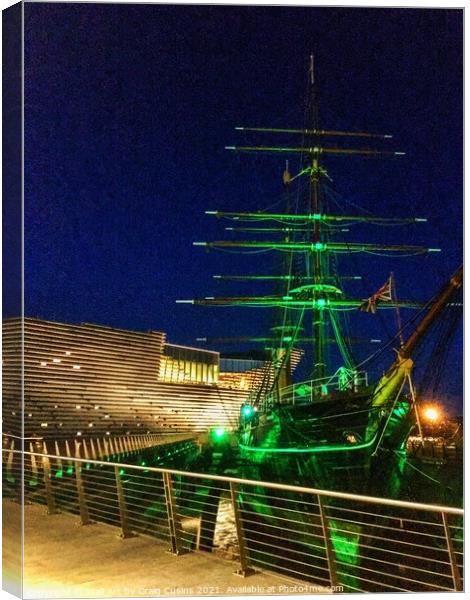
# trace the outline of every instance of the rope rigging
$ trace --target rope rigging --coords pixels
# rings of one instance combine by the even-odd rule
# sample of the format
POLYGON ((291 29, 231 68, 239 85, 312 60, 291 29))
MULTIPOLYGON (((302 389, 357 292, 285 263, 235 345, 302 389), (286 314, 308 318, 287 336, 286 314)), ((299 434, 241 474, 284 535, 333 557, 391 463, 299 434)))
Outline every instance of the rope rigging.
MULTIPOLYGON (((455 337, 460 325, 462 317, 462 310, 457 306, 447 306, 441 318, 434 324, 432 333, 433 343, 429 352, 429 347, 420 351, 421 359, 426 352, 428 356, 425 362, 426 367, 420 369, 418 391, 420 397, 427 396, 435 397, 439 394, 452 346, 452 341, 455 337)), ((461 304, 462 298, 462 292, 461 288, 455 296, 453 304, 461 304)))

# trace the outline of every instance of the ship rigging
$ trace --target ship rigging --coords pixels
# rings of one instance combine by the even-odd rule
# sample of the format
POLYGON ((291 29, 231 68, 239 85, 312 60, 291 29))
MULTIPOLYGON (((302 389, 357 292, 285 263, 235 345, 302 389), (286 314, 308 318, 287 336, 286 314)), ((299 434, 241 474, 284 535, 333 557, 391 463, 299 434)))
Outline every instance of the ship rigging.
POLYGON ((296 140, 288 145, 243 145, 225 147, 233 153, 297 156, 300 160, 298 173, 291 175, 288 161, 283 176, 287 201, 283 212, 210 210, 205 213, 235 225, 225 230, 267 237, 263 239, 234 239, 198 242, 193 245, 213 249, 247 252, 272 252, 279 256, 277 273, 229 274, 213 276, 220 280, 274 282, 275 290, 272 294, 210 297, 177 301, 206 306, 241 306, 273 309, 276 321, 268 336, 244 335, 233 340, 267 344, 274 375, 265 377, 261 385, 253 393, 250 404, 255 410, 241 409, 240 426, 242 448, 267 452, 331 452, 365 450, 370 458, 386 440, 392 446, 402 446, 412 426, 413 414, 417 418, 416 395, 411 376, 413 366, 412 353, 431 325, 454 299, 462 284, 462 271, 458 270, 440 294, 429 303, 397 297, 395 278, 391 272, 384 284, 368 297, 350 296, 345 289, 349 281, 360 279, 360 275, 342 275, 338 261, 341 257, 359 254, 399 257, 428 255, 440 252, 439 248, 409 244, 404 245, 353 241, 347 238, 348 228, 360 223, 372 226, 420 225, 428 220, 424 217, 403 217, 332 212, 328 200, 328 184, 332 180, 322 159, 331 157, 403 159, 405 152, 387 147, 372 148, 363 144, 389 144, 393 137, 389 134, 321 129, 319 124, 313 59, 311 55, 308 76, 307 126, 302 128, 236 127, 236 131, 259 135, 278 136, 296 140), (397 331, 386 347, 394 346, 398 357, 376 384, 370 383, 363 365, 380 352, 376 351, 365 361, 356 360, 353 345, 366 342, 349 334, 347 318, 361 311, 371 313, 385 310, 392 311, 397 331), (292 357, 301 347, 310 350, 310 380, 301 384, 292 384, 292 357), (307 193, 304 199, 291 193, 294 182, 307 181, 307 193), (404 321, 401 309, 412 309, 417 313, 404 321), (361 140, 361 145, 352 147, 347 143, 361 140), (336 348, 336 355, 332 361, 331 347, 336 348), (417 326, 406 341, 404 335, 417 326))

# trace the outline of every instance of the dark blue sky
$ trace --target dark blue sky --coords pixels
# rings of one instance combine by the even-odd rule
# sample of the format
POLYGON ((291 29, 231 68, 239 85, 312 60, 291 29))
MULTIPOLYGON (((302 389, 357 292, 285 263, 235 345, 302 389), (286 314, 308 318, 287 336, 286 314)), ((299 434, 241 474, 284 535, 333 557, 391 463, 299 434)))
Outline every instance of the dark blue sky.
POLYGON ((333 158, 327 165, 345 211, 429 217, 427 226, 381 231, 362 228, 355 235, 364 241, 401 243, 420 242, 444 249, 439 257, 358 261, 357 267, 366 271, 365 283, 350 292, 360 296, 377 290, 393 268, 402 297, 426 300, 462 260, 462 10, 128 5, 32 3, 25 6, 25 314, 69 322, 95 322, 124 328, 165 330, 174 342, 191 343, 200 335, 237 335, 262 331, 265 324, 252 309, 213 309, 174 304, 176 299, 249 291, 212 281, 211 273, 260 272, 252 258, 193 249, 192 241, 224 238, 223 225, 204 215, 206 209, 244 210, 265 208, 280 198, 284 158, 233 156, 222 148, 239 141, 234 125, 302 127, 308 54, 315 53, 321 127, 393 133, 393 149, 407 151, 405 159, 390 161, 333 158))

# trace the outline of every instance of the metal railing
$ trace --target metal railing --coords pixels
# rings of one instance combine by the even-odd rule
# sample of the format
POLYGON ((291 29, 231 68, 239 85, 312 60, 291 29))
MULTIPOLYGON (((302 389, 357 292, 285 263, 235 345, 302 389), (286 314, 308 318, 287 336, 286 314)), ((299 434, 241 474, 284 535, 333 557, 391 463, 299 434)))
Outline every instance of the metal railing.
POLYGON ((338 371, 331 376, 297 383, 286 387, 277 392, 273 392, 265 396, 262 400, 259 409, 262 412, 268 410, 272 405, 277 403, 294 405, 299 404, 312 403, 320 400, 333 391, 340 390, 351 390, 355 391, 368 385, 368 379, 367 372, 363 371, 359 371, 351 373, 346 377, 338 371))
POLYGON ((178 554, 193 551, 215 551, 226 539, 238 564, 238 572, 246 576, 254 569, 266 570, 307 582, 349 592, 420 591, 456 591, 463 589, 463 509, 415 503, 288 485, 137 465, 84 459, 3 449, 3 475, 4 497, 20 500, 23 479, 25 501, 45 504, 49 515, 61 511, 78 515, 82 526, 95 520, 117 526, 124 538, 138 534, 151 536, 168 543, 171 552, 178 554))
POLYGON ((455 441, 444 438, 423 438, 416 437, 413 439, 408 438, 407 447, 407 451, 410 456, 419 458, 424 461, 448 462, 459 462, 463 461, 463 453, 462 442, 456 443, 455 441))
POLYGON ((73 457, 89 459, 98 459, 107 457, 129 455, 140 451, 158 446, 163 446, 196 439, 196 435, 191 433, 152 433, 137 435, 109 436, 103 437, 77 437, 73 440, 62 440, 46 439, 42 437, 23 438, 3 432, 3 447, 14 450, 19 450, 23 446, 25 450, 32 453, 36 452, 49 453, 49 449, 53 449, 56 455, 64 454, 68 458, 73 457))

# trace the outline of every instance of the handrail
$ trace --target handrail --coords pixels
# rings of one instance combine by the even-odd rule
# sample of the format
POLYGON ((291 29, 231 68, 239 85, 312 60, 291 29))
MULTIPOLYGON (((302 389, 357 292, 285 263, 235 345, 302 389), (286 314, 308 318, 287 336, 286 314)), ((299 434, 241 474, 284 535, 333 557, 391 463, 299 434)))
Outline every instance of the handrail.
MULTIPOLYGON (((297 399, 294 395, 297 390, 305 386, 310 389, 310 400, 313 400, 313 390, 322 386, 330 387, 339 385, 340 369, 338 369, 334 374, 320 378, 298 382, 282 388, 278 391, 271 391, 262 398, 261 402, 261 406, 264 406, 270 403, 274 399, 282 403, 286 401, 294 403, 297 399)), ((355 372, 355 376, 350 378, 349 382, 354 387, 359 384, 368 384, 367 372, 363 370, 355 372)))
POLYGON ((270 482, 202 473, 197 473, 165 468, 145 466, 107 461, 102 461, 40 453, 24 452, 17 450, 2 449, 3 452, 7 452, 60 460, 107 466, 124 467, 146 472, 167 473, 180 476, 200 478, 237 484, 260 485, 273 489, 326 496, 341 499, 419 510, 425 510, 433 512, 443 512, 460 516, 464 516, 464 510, 459 508, 439 505, 397 500, 321 489, 270 482))
POLYGON ((229 550, 231 558, 239 563, 238 573, 246 577, 256 569, 268 569, 281 575, 325 585, 331 591, 463 591, 463 510, 458 508, 373 497, 292 485, 155 467, 92 459, 35 452, 24 452, 4 448, 4 498, 46 504, 49 516, 61 511, 78 515, 81 525, 102 522, 120 529, 122 539, 141 534, 169 543, 169 551, 174 554, 203 550, 207 552, 229 550))

